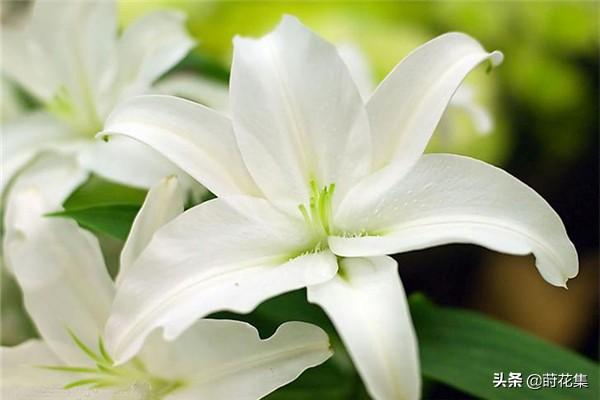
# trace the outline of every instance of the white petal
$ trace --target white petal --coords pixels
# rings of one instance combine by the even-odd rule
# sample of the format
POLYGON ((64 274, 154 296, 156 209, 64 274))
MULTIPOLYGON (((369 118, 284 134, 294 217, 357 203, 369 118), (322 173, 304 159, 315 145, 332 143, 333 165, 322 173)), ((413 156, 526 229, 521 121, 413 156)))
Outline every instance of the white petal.
POLYGON ((2 193, 13 177, 40 151, 49 149, 68 153, 77 147, 78 140, 76 135, 70 127, 48 114, 40 112, 35 112, 13 120, 2 125, 0 130, 2 142, 2 177, 0 181, 0 193, 2 193))
POLYGON ((488 59, 494 64, 499 64, 504 56, 499 52, 487 53, 476 40, 462 33, 448 33, 434 39, 413 51, 399 63, 378 87, 367 104, 373 143, 373 164, 375 172, 354 186, 346 198, 348 201, 366 203, 377 201, 381 193, 397 183, 410 169, 422 154, 435 128, 443 114, 452 96, 467 74, 476 66, 488 59))
POLYGON ((257 190, 245 167, 235 141, 230 120, 214 111, 199 104, 169 96, 154 95, 135 97, 123 103, 112 112, 105 124, 103 136, 118 134, 128 136, 152 147, 218 196, 233 194, 256 194, 257 190))
POLYGON ((108 57, 115 40, 116 30, 116 10, 115 3, 111 1, 89 2, 62 2, 38 1, 34 3, 31 17, 24 24, 13 27, 2 28, 3 60, 2 67, 5 73, 42 101, 50 101, 60 87, 67 88, 74 101, 74 106, 78 107, 97 91, 96 82, 103 69, 110 61, 108 57))
POLYGON ((66 194, 71 192, 64 187, 73 187, 85 177, 76 164, 66 157, 58 161, 54 159, 42 159, 17 181, 8 198, 5 219, 4 257, 23 291, 25 307, 48 346, 65 362, 79 363, 89 361, 69 336, 68 328, 89 346, 96 346, 107 318, 113 295, 112 282, 106 270, 98 243, 94 236, 78 227, 75 222, 60 218, 44 217, 45 213, 58 210, 66 194))
POLYGON ((337 193, 343 193, 351 182, 365 175, 370 165, 370 142, 368 121, 362 101, 348 70, 335 48, 304 27, 296 18, 286 16, 275 31, 259 40, 235 37, 230 89, 230 98, 235 132, 241 152, 251 174, 265 195, 274 202, 294 212, 299 204, 307 202, 310 194, 309 181, 315 180, 319 188, 336 182, 337 193))
POLYGON ((56 400, 106 400, 113 399, 142 400, 142 397, 114 397, 114 393, 106 390, 92 390, 84 388, 79 388, 67 390, 63 389, 64 385, 80 378, 76 375, 64 372, 52 371, 39 367, 44 366, 59 366, 63 363, 55 356, 46 344, 38 340, 31 340, 17 346, 0 348, 0 354, 2 378, 0 382, 1 398, 9 400, 29 400, 33 399, 56 400))
POLYGON ((16 386, 3 389, 2 394, 4 398, 12 400, 29 400, 33 399, 54 400, 141 400, 147 399, 143 394, 136 391, 135 387, 120 391, 116 391, 109 389, 92 389, 77 387, 79 388, 64 389, 63 386, 55 385, 48 385, 46 386, 33 384, 23 386, 16 386))
POLYGON ((473 88, 463 83, 454 94, 449 104, 449 110, 455 109, 456 110, 462 110, 468 114, 472 122, 477 133, 484 135, 489 134, 493 127, 493 123, 491 115, 489 113, 482 105, 478 104, 474 97, 473 88))
POLYGON ((359 47, 351 43, 345 43, 337 47, 340 56, 346 64, 351 75, 359 91, 361 96, 364 101, 368 100, 372 94, 375 88, 374 74, 370 67, 369 62, 359 47))
POLYGON ((0 347, 1 377, 0 384, 1 398, 8 400, 30 400, 34 399, 53 400, 141 400, 145 399, 138 395, 131 389, 120 392, 115 392, 107 390, 94 390, 86 388, 74 388, 66 390, 64 386, 81 378, 81 376, 63 371, 53 371, 40 367, 45 366, 60 366, 64 363, 54 354, 47 344, 39 340, 30 340, 13 347, 0 347))
POLYGON ((463 33, 448 33, 432 40, 412 52, 398 64, 379 86, 369 101, 367 107, 372 130, 375 168, 382 167, 391 162, 399 163, 398 173, 406 172, 408 168, 418 160, 450 100, 466 75, 475 67, 489 58, 495 65, 502 61, 502 54, 498 52, 487 53, 477 41, 463 33))
POLYGON ((206 78, 195 73, 183 72, 170 74, 153 86, 153 92, 161 94, 172 95, 184 98, 204 105, 218 111, 225 113, 229 113, 229 94, 227 85, 217 80, 206 78))
POLYGON ((115 137, 107 142, 101 141, 93 141, 79 153, 79 161, 85 168, 103 178, 129 186, 141 188, 149 188, 159 180, 168 175, 176 175, 187 187, 203 188, 186 173, 149 146, 127 137, 115 137))
POLYGON ((68 13, 60 13, 57 7, 51 7, 50 2, 39 1, 35 3, 31 15, 26 21, 21 21, 13 26, 7 23, 1 25, 2 60, 1 67, 4 74, 40 100, 46 101, 51 99, 62 82, 64 69, 54 61, 61 60, 51 55, 57 35, 53 27, 53 23, 64 23, 68 18, 68 13), (47 30, 46 36, 42 35, 42 30, 47 30))
POLYGON ((38 366, 61 365, 62 361, 56 356, 46 343, 40 340, 30 340, 13 347, 0 347, 0 357, 2 376, 0 384, 3 391, 9 387, 14 386, 29 386, 34 384, 41 385, 64 385, 68 382, 69 376, 64 373, 59 373, 40 368, 38 366))
MULTIPOLYGON (((88 178, 88 173, 80 167, 73 157, 49 152, 40 155, 22 171, 11 188, 11 193, 15 193, 27 191, 34 186, 44 200, 44 213, 60 210, 65 199, 80 185, 88 178)), ((26 213, 26 208, 21 206, 15 201, 10 202, 5 210, 4 223, 7 233, 12 228, 18 228, 18 220, 13 220, 9 211, 10 204, 21 212, 15 213, 15 217, 21 215, 24 220, 36 217, 35 213, 26 213)))
POLYGON ((256 329, 247 323, 237 321, 204 319, 196 323, 173 342, 166 342, 156 334, 145 345, 140 357, 151 374, 168 379, 190 382, 181 389, 176 390, 166 397, 170 400, 198 399, 225 400, 255 400, 294 380, 306 369, 320 364, 331 356, 328 337, 321 329, 316 326, 301 322, 289 322, 280 326, 275 334, 266 340, 261 340, 256 329))
POLYGON ((116 278, 117 285, 119 284, 122 274, 132 266, 134 262, 148 244, 153 236, 156 230, 183 212, 184 208, 184 201, 183 194, 176 178, 172 176, 163 179, 153 186, 148 193, 144 202, 132 225, 131 229, 120 256, 120 266, 119 273, 116 278))
MULTIPOLYGON (((71 25, 68 30, 64 31, 64 36, 54 43, 56 53, 59 48, 67 47, 69 57, 66 61, 68 65, 67 75, 63 77, 64 82, 68 84, 70 93, 73 97, 73 106, 80 107, 78 114, 85 116, 84 127, 95 119, 102 119, 103 113, 99 108, 99 104, 103 95, 102 90, 103 81, 114 58, 112 56, 116 46, 117 24, 117 4, 113 1, 86 1, 84 2, 76 2, 64 3, 65 13, 74 8, 73 15, 69 21, 71 25)), ((57 24, 54 29, 59 32, 65 28, 57 24)))
POLYGON ((62 362, 45 343, 39 340, 30 340, 17 346, 0 348, 0 354, 2 378, 0 382, 1 398, 9 400, 29 400, 33 399, 60 400, 102 399, 107 400, 113 398, 106 395, 98 397, 94 391, 86 389, 64 390, 64 385, 79 379, 77 375, 64 372, 51 371, 40 366, 61 366, 62 362))
POLYGON ((328 252, 300 255, 314 246, 303 222, 290 219, 275 209, 265 200, 243 196, 235 196, 227 199, 221 198, 209 201, 187 211, 157 231, 151 242, 132 267, 123 275, 106 331, 107 346, 118 362, 126 361, 139 350, 145 337, 157 327, 164 327, 167 340, 176 337, 198 319, 212 312, 226 309, 248 313, 264 300, 282 293, 326 280, 335 274, 337 267, 334 256, 328 252))
POLYGON ((364 229, 368 236, 349 238, 336 237, 329 240, 330 247, 336 254, 344 256, 361 256, 387 254, 414 250, 447 243, 475 243, 503 253, 522 255, 533 253, 536 258, 536 266, 544 278, 553 285, 562 286, 578 273, 578 260, 576 251, 569 239, 562 221, 546 201, 533 190, 504 171, 483 162, 465 157, 450 155, 432 154, 423 156, 409 174, 392 189, 382 195, 379 202, 359 205, 355 203, 340 211, 337 222, 342 230, 353 233, 364 229))
POLYGON ((34 96, 43 100, 50 100, 60 85, 60 79, 50 68, 44 69, 39 68, 45 58, 38 44, 34 42, 25 46, 26 40, 22 32, 14 31, 7 29, 2 29, 2 34, 0 35, 2 47, 2 73, 17 83, 34 96))
MULTIPOLYGON (((125 99, 133 95, 144 93, 149 89, 152 83, 184 57, 194 45, 194 41, 188 34, 185 28, 185 15, 181 13, 172 11, 156 11, 140 18, 127 28, 118 43, 118 58, 120 62, 118 66, 118 71, 114 85, 108 89, 120 95, 120 99, 125 99)), ((103 115, 109 112, 117 98, 111 102, 106 103, 103 108, 103 115)))
POLYGON ((340 260, 340 269, 338 275, 331 281, 307 288, 309 301, 320 305, 330 317, 342 339, 371 396, 377 400, 416 399, 420 397, 421 380, 416 337, 410 316, 405 293, 398 275, 396 262, 389 256, 366 258, 345 258, 340 260))

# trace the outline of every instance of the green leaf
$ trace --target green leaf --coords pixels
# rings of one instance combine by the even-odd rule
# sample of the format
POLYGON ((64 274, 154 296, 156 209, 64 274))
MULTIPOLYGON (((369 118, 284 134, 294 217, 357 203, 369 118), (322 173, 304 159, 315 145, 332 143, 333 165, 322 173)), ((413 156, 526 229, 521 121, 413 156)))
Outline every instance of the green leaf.
POLYGON ((75 190, 63 204, 65 210, 77 208, 86 208, 93 206, 111 204, 136 204, 141 205, 145 198, 147 192, 145 190, 129 187, 105 180, 92 174, 89 179, 75 190))
POLYGON ((147 191, 111 182, 91 174, 89 179, 76 189, 63 204, 64 210, 47 214, 47 216, 69 218, 73 219, 82 227, 97 233, 101 233, 120 240, 125 240, 131 228, 131 225, 145 198, 147 191))
POLYGON ((99 233, 103 233, 120 240, 125 240, 129 232, 134 219, 140 208, 140 204, 102 204, 93 206, 77 208, 71 208, 64 210, 48 214, 46 216, 70 218, 76 221, 83 228, 99 233))
POLYGON ((229 70, 217 60, 208 55, 197 51, 189 53, 182 61, 173 68, 174 71, 185 70, 194 70, 201 73, 203 77, 209 77, 222 82, 227 83, 229 80, 229 70))
POLYGON ((440 307, 435 305, 421 295, 413 295, 410 299, 411 312, 419 341, 422 370, 424 376, 443 383, 480 398, 509 400, 514 399, 548 399, 597 399, 599 382, 598 365, 582 356, 533 336, 517 328, 470 311, 440 307), (530 374, 538 374, 543 376, 544 373, 578 373, 587 374, 589 388, 543 388, 536 390, 527 388, 526 379, 530 374), (493 379, 495 372, 503 372, 505 379, 509 372, 521 373, 523 378, 523 388, 494 388, 493 379))

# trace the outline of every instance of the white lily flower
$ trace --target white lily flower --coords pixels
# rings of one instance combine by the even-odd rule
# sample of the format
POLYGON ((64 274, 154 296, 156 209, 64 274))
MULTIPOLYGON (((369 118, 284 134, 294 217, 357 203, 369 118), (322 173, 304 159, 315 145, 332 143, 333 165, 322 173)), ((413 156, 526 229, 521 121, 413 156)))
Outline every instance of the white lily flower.
POLYGON ((3 153, 0 193, 15 175, 40 151, 50 150, 77 154, 82 167, 108 179, 134 186, 147 188, 160 177, 179 171, 174 166, 151 149, 127 139, 108 144, 92 140, 111 109, 120 101, 134 95, 149 92, 153 82, 188 53, 194 43, 185 30, 185 17, 178 12, 160 11, 149 14, 132 23, 121 35, 117 34, 116 5, 114 1, 61 1, 35 0, 28 19, 22 23, 2 26, 2 58, 0 64, 4 75, 23 88, 43 105, 44 110, 33 112, 2 125, 3 153))
POLYGON ((230 90, 231 119, 203 106, 169 96, 143 96, 131 100, 114 111, 108 119, 103 135, 125 134, 155 148, 219 196, 185 212, 159 230, 135 264, 123 274, 107 327, 107 345, 121 363, 136 353, 151 330, 163 326, 165 339, 175 339, 199 318, 218 310, 250 311, 267 298, 307 286, 309 300, 322 306, 335 324, 373 399, 417 399, 420 394, 420 375, 416 340, 395 260, 385 255, 449 243, 475 243, 497 251, 519 255, 534 254, 539 272, 549 283, 561 286, 578 272, 577 254, 559 217, 536 192, 504 171, 471 158, 442 154, 423 155, 424 149, 453 94, 469 71, 486 59, 497 65, 503 58, 500 52, 487 53, 473 38, 461 33, 447 33, 416 49, 396 67, 364 105, 338 50, 304 27, 296 18, 286 16, 275 31, 258 40, 235 38, 230 90))
MULTIPOLYGON (((39 160, 18 180, 8 201, 10 265, 23 291, 25 306, 35 324, 42 339, 29 341, 15 347, 1 349, 2 373, 2 397, 15 400, 32 398, 61 399, 99 398, 192 400, 201 399, 232 399, 255 400, 296 379, 305 369, 322 363, 331 356, 328 337, 320 328, 307 323, 291 322, 283 324, 271 338, 261 341, 255 328, 244 322, 225 320, 200 320, 175 341, 166 342, 158 332, 149 338, 133 360, 124 364, 115 364, 99 338, 107 320, 114 293, 114 286, 105 266, 97 239, 69 220, 38 215, 60 208, 60 196, 53 192, 64 181, 78 182, 81 173, 76 163, 67 158, 60 160, 46 157, 39 160)), ((157 228, 183 211, 183 196, 174 177, 163 179, 151 189, 142 208, 136 218, 122 254, 121 269, 126 272, 157 228)))
MULTIPOLYGON (((456 114, 465 113, 468 115, 476 133, 483 135, 487 135, 492 131, 493 125, 492 117, 486 108, 477 102, 474 88, 466 83, 462 83, 452 96, 447 109, 438 126, 439 134, 447 136, 452 134, 452 125, 451 121, 456 118, 456 114)), ((374 74, 365 56, 358 47, 350 43, 344 43, 338 47, 339 54, 345 62, 362 98, 367 101, 373 93, 376 86, 374 79, 374 74)))

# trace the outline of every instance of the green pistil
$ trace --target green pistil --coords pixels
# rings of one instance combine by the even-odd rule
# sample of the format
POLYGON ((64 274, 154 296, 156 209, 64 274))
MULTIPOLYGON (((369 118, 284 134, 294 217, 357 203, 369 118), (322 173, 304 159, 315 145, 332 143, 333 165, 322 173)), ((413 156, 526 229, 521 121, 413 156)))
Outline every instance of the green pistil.
POLYGON ((150 374, 139 360, 135 359, 125 365, 115 366, 114 362, 108 353, 101 338, 99 338, 97 352, 91 349, 82 342, 73 332, 69 330, 69 334, 73 341, 82 352, 95 363, 95 367, 71 366, 40 366, 45 369, 73 374, 82 374, 82 378, 69 383, 64 386, 64 390, 84 386, 88 386, 93 389, 112 387, 116 387, 127 388, 136 383, 147 383, 151 389, 150 399, 159 399, 183 385, 183 383, 178 381, 171 381, 150 375, 150 374))
POLYGON ((311 179, 310 183, 311 195, 309 199, 309 206, 308 210, 304 204, 299 205, 298 207, 305 221, 315 232, 319 237, 328 236, 331 232, 331 225, 330 221, 332 213, 331 203, 335 189, 335 184, 333 183, 319 190, 315 181, 311 179))

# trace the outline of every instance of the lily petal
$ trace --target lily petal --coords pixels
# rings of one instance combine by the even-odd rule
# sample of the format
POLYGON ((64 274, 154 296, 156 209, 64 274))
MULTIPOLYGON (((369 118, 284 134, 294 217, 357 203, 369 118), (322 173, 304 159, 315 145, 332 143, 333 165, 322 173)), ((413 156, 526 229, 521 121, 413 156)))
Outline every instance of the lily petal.
POLYGON ((475 99, 473 88, 463 83, 454 94, 450 102, 449 107, 452 107, 458 110, 462 110, 468 114, 472 122, 477 133, 484 135, 489 134, 493 128, 493 120, 488 110, 478 103, 475 99))
POLYGON ((416 399, 420 398, 421 380, 416 337, 410 316, 405 293, 398 275, 396 261, 389 256, 363 258, 344 258, 339 261, 339 273, 335 278, 325 283, 308 287, 308 298, 310 302, 320 305, 330 317, 342 339, 371 396, 376 400, 416 399))
MULTIPOLYGON (((118 70, 115 84, 106 88, 118 95, 122 99, 146 92, 154 81, 185 56, 194 45, 194 41, 188 34, 185 27, 185 14, 177 12, 161 10, 148 14, 133 22, 124 32, 118 43, 118 57, 122 62, 117 66, 118 70)), ((105 103, 100 115, 106 115, 119 99, 114 99, 105 103)), ((110 93, 104 93, 101 98, 110 98, 110 93)))
POLYGON ((166 397, 169 400, 203 399, 220 400, 255 400, 294 380, 306 369, 321 364, 332 355, 327 335, 317 326, 301 322, 288 322, 280 326, 274 335, 265 340, 261 340, 256 329, 247 323, 238 321, 202 319, 196 323, 173 342, 165 342, 158 332, 148 340, 140 354, 140 358, 153 375, 172 380, 183 380, 191 383, 182 388, 175 390, 166 397))
POLYGON ((367 104, 373 143, 373 173, 355 185, 343 201, 367 203, 375 201, 387 190, 401 179, 419 159, 453 95, 467 74, 478 65, 486 60, 490 60, 493 65, 499 64, 503 58, 502 53, 495 51, 491 53, 486 52, 477 41, 467 35, 455 32, 442 35, 430 41, 413 51, 399 63, 377 88, 367 104))
POLYGON ((209 189, 218 196, 237 194, 258 194, 259 192, 247 171, 237 147, 229 119, 202 105, 174 97, 161 95, 135 97, 126 101, 116 108, 107 119, 104 130, 100 135, 104 137, 116 134, 130 137, 148 145, 160 153, 209 189))
POLYGON ((1 126, 1 135, 3 148, 2 153, 2 175, 0 181, 0 195, 16 174, 42 150, 53 150, 67 153, 74 150, 81 144, 76 135, 70 127, 48 114, 41 112, 35 112, 15 119, 1 126))
POLYGON ((184 201, 183 194, 175 177, 171 176, 163 179, 153 186, 148 193, 144 202, 132 225, 131 229, 120 256, 120 266, 119 273, 116 278, 117 285, 120 283, 122 274, 131 267, 140 254, 150 241, 156 230, 183 212, 184 208, 184 201))
POLYGON ((495 65, 502 61, 502 53, 496 51, 488 54, 479 43, 468 35, 454 32, 442 35, 428 42, 415 50, 402 60, 377 88, 367 105, 373 138, 374 164, 376 169, 396 161, 400 168, 396 167, 398 173, 406 172, 420 157, 454 93, 468 73, 479 64, 488 59, 495 65))
POLYGON ((149 146, 127 137, 116 137, 108 142, 100 141, 93 141, 78 153, 78 161, 88 170, 108 180, 130 186, 141 188, 149 188, 159 180, 168 175, 176 175, 189 186, 198 188, 202 190, 201 186, 186 173, 149 146))
POLYGON ((153 92, 160 94, 171 95, 181 97, 204 105, 225 114, 229 113, 229 94, 227 85, 214 79, 203 77, 191 72, 176 72, 160 80, 153 88, 153 92))
POLYGON ((49 365, 60 365, 61 361, 54 353, 47 344, 40 340, 33 339, 12 347, 0 347, 0 358, 2 374, 2 379, 0 383, 3 392, 2 397, 6 395, 5 390, 11 387, 18 386, 30 386, 34 383, 39 386, 46 385, 63 385, 68 383, 69 376, 40 368, 38 366, 49 365))
POLYGON ((370 98, 375 88, 375 81, 374 74, 368 61, 365 54, 357 46, 352 43, 345 43, 336 47, 340 56, 347 66, 352 78, 356 85, 362 98, 365 102, 370 98))
POLYGON ((245 162, 252 176, 265 195, 276 204, 296 214, 298 205, 306 203, 310 196, 309 181, 314 180, 319 188, 335 182, 337 193, 344 193, 350 183, 366 174, 370 165, 370 141, 368 119, 361 98, 346 66, 334 47, 304 27, 296 18, 285 16, 275 31, 258 40, 235 37, 230 88, 230 98, 235 134, 245 162))
POLYGON ((308 229, 301 220, 290 220, 286 215, 275 209, 265 200, 244 196, 213 199, 188 210, 159 230, 136 262, 123 275, 106 330, 107 346, 117 362, 124 362, 139 350, 146 336, 157 327, 165 327, 164 338, 174 339, 198 319, 218 310, 233 310, 239 312, 249 312, 264 300, 282 293, 330 279, 338 271, 335 257, 329 251, 302 255, 312 249, 308 229))
POLYGON ((567 280, 577 275, 578 269, 577 252, 568 237, 562 221, 546 201, 532 189, 504 171, 483 162, 466 157, 441 154, 424 155, 407 176, 394 187, 382 195, 380 201, 367 205, 348 202, 346 208, 339 211, 337 222, 341 229, 350 232, 362 232, 367 234, 357 237, 333 237, 328 241, 333 253, 343 256, 367 256, 410 251, 448 243, 473 243, 501 252, 518 255, 534 254, 536 265, 543 278, 553 285, 564 286, 567 280))
POLYGON ((117 399, 142 400, 146 398, 143 394, 134 387, 123 390, 117 390, 78 388, 64 389, 65 384, 81 379, 78 375, 64 371, 52 371, 42 366, 61 366, 61 361, 45 343, 39 340, 30 340, 17 346, 0 348, 0 355, 2 378, 0 382, 0 395, 3 399, 20 400, 42 399, 47 400, 113 400, 117 399))
MULTIPOLYGON (((61 75, 53 68, 38 68, 42 65, 47 65, 48 59, 43 44, 27 40, 27 34, 17 29, 6 28, 3 23, 0 37, 2 48, 2 73, 17 83, 34 96, 41 100, 46 101, 50 100, 54 95, 61 83, 61 75)), ((36 2, 37 5, 44 2, 36 2)))
POLYGON ((2 33, 3 71, 33 95, 45 102, 51 101, 61 87, 67 88, 74 99, 73 105, 77 107, 86 103, 90 95, 94 95, 98 88, 94 84, 109 61, 116 33, 116 10, 115 3, 111 1, 93 2, 61 3, 41 1, 34 3, 30 18, 23 24, 7 27, 3 26, 2 33), (81 87, 80 83, 82 79, 87 80, 91 87, 81 87))
POLYGON ((92 234, 79 228, 74 221, 43 216, 48 212, 60 210, 60 204, 69 191, 64 186, 73 187, 87 177, 75 163, 67 158, 45 158, 33 165, 16 183, 8 199, 5 218, 6 230, 4 245, 4 255, 10 269, 15 276, 23 292, 25 306, 45 342, 66 363, 85 363, 90 361, 75 344, 69 333, 69 329, 90 347, 95 346, 105 324, 113 297, 113 285, 106 269, 97 239, 92 234))

